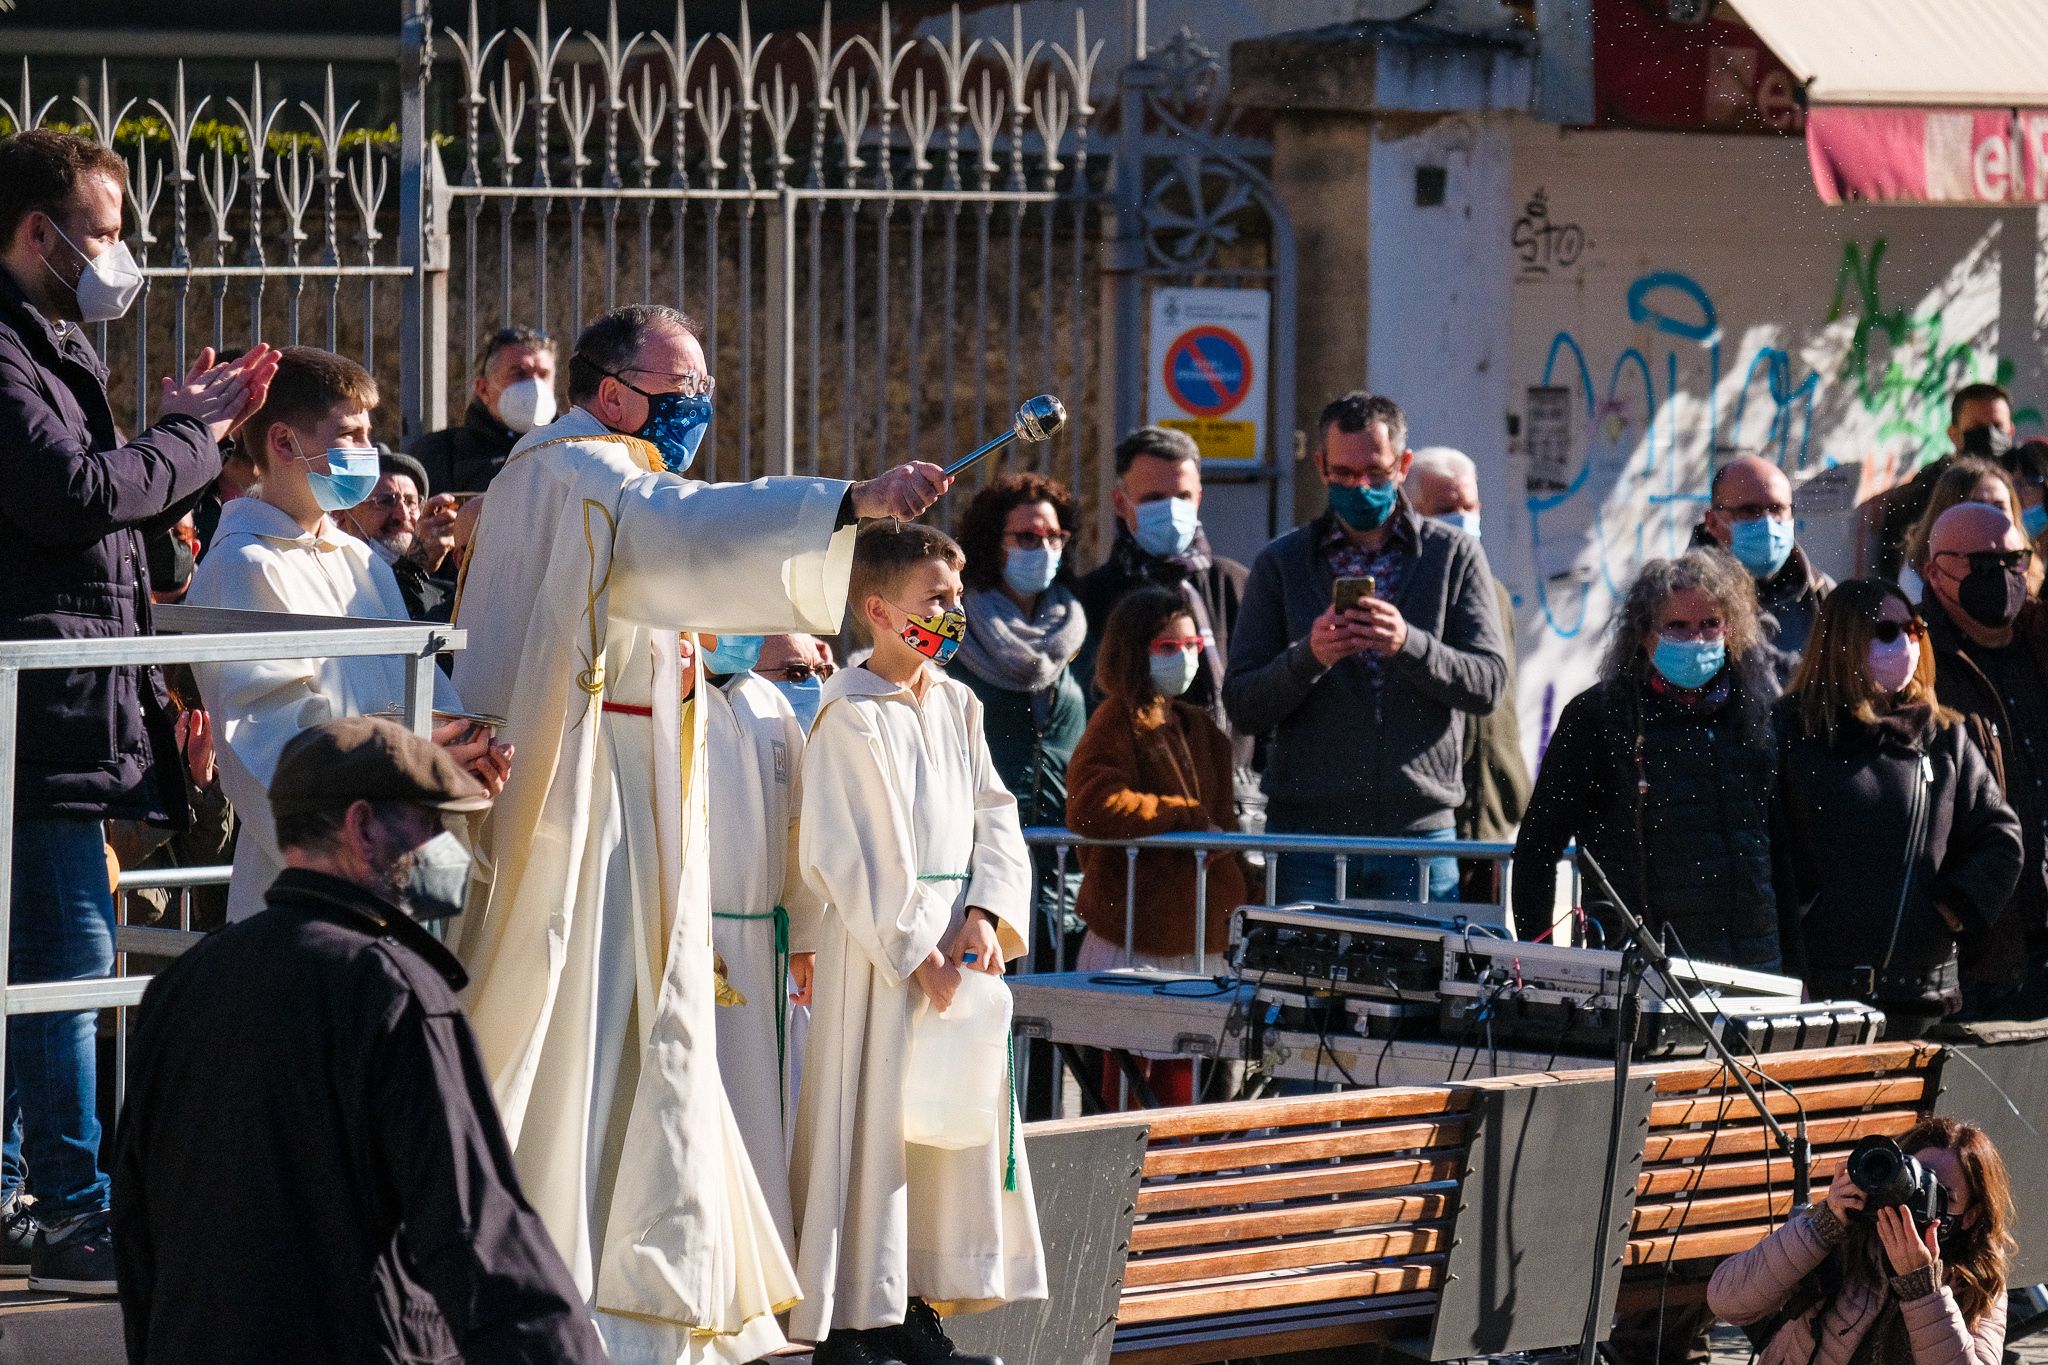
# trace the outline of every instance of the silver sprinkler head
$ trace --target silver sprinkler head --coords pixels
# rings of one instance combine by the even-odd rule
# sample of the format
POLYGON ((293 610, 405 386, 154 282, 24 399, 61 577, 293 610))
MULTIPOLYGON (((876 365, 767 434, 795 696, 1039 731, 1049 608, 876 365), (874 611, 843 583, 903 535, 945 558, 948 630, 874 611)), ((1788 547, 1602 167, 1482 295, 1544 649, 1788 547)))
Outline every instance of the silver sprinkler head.
POLYGON ((1025 400, 1016 412, 1015 430, 1018 437, 1027 443, 1038 443, 1049 439, 1063 427, 1067 419, 1067 413, 1059 399, 1049 394, 1042 394, 1025 400))

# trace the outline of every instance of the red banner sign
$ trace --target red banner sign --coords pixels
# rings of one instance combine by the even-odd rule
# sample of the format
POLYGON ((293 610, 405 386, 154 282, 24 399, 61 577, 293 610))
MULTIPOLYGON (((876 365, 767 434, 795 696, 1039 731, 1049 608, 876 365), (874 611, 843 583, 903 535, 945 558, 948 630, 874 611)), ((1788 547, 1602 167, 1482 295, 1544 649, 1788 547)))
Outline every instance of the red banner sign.
POLYGON ((2048 202, 2048 112, 1997 110, 1878 109, 1822 106, 1809 111, 1806 128, 1809 157, 1818 193, 1825 202, 1872 201, 1990 205, 2048 202))

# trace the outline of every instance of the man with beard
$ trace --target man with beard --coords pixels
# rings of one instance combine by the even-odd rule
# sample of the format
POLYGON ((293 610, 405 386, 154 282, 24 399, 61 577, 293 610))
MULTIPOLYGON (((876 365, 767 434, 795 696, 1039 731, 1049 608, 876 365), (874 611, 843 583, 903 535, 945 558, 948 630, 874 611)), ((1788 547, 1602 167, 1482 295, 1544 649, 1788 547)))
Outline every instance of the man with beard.
POLYGON ((393 572, 412 620, 448 623, 453 610, 453 592, 443 575, 450 562, 458 504, 450 494, 430 496, 429 478, 420 462, 408 455, 378 445, 379 480, 366 500, 338 515, 342 526, 364 541, 393 572))

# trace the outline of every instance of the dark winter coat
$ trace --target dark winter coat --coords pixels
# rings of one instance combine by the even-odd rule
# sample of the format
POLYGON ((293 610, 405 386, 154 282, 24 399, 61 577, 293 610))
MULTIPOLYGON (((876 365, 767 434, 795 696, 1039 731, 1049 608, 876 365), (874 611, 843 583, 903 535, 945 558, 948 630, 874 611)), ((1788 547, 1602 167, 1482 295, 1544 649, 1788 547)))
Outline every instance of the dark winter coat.
POLYGON ((329 1365, 446 1365, 453 1361, 598 1365, 605 1357, 589 1314, 539 1218, 522 1195, 476 1039, 455 997, 466 978, 454 955, 388 903, 344 880, 297 868, 278 876, 263 913, 214 933, 158 975, 147 991, 132 1041, 130 1087, 120 1121, 113 1171, 114 1240, 130 1361, 329 1365))
MULTIPOLYGON (((1770 971, 1781 965, 1781 920, 1772 862, 1776 746, 1768 709, 1771 689, 1762 660, 1753 655, 1747 666, 1731 665, 1731 688, 1721 705, 1694 710, 1656 692, 1635 670, 1597 684, 1566 704, 1542 761, 1514 855, 1513 904, 1519 934, 1531 938, 1550 926, 1558 858, 1573 839, 1599 863, 1618 894, 1656 932, 1669 925, 1691 957, 1770 971)), ((1583 903, 1613 947, 1624 942, 1622 927, 1607 901, 1587 878, 1583 903)))
POLYGON ((1398 511, 1417 550, 1394 602, 1410 628, 1403 649, 1386 660, 1382 685, 1376 688, 1361 660, 1346 659, 1326 670, 1308 645, 1312 622, 1330 607, 1335 577, 1322 546, 1330 527, 1330 513, 1271 542, 1255 561, 1232 642, 1224 686, 1224 701, 1240 733, 1270 734, 1264 785, 1269 801, 1269 827, 1275 831, 1393 837, 1451 828, 1464 795, 1464 726, 1469 716, 1491 714, 1506 696, 1508 669, 1492 578, 1478 540, 1439 521, 1420 519, 1404 501, 1398 511))
MULTIPOLYGON (((1872 724, 1846 719, 1834 744, 1805 732, 1794 696, 1777 707, 1785 890, 1804 931, 1805 967, 1818 998, 1835 993, 1842 970, 1869 967, 1905 974, 1941 966, 1953 955, 1958 936, 1939 914, 1943 907, 1963 923, 1963 936, 1982 936, 1999 915, 2020 872, 2022 853, 2018 819, 2001 797, 1989 766, 1961 722, 1938 726, 1926 707, 1909 708, 1872 724)), ((1857 994, 1873 999, 1929 1000, 1867 987, 1857 994)))
POLYGON ((493 416, 482 403, 472 398, 461 424, 423 435, 408 445, 406 452, 419 461, 435 492, 483 492, 503 466, 520 437, 493 416))
MULTIPOLYGON (((191 416, 168 416, 123 444, 106 394, 106 368, 77 326, 54 323, 29 304, 8 274, 0 269, 0 484, 8 490, 0 508, 9 526, 0 540, 0 638, 19 640, 126 638, 150 633, 151 619, 145 536, 167 529, 198 501, 221 470, 221 453, 207 426, 191 416)), ((180 823, 186 809, 168 698, 154 669, 40 669, 21 675, 16 779, 17 817, 135 818, 180 823)))

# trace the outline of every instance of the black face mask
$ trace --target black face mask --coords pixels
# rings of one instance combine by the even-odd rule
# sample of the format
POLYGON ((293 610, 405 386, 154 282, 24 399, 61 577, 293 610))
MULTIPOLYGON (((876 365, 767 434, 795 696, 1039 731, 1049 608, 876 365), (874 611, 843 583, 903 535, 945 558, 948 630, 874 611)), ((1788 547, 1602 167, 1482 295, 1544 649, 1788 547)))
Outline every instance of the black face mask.
POLYGON ((1974 568, 1961 580, 1957 590, 1957 601, 1965 613, 1978 624, 1989 629, 2001 629, 2010 625, 2017 615, 2027 596, 2027 576, 2025 567, 2001 568, 1988 565, 1985 569, 1974 568))
POLYGON ((1963 433, 1959 448, 1959 454, 1999 461, 2014 445, 2012 434, 2004 429, 1985 423, 1971 427, 1963 433))

